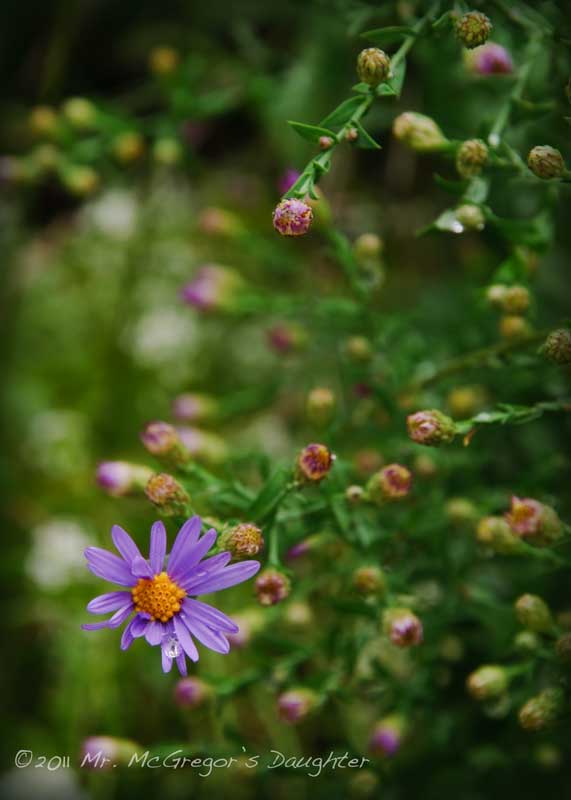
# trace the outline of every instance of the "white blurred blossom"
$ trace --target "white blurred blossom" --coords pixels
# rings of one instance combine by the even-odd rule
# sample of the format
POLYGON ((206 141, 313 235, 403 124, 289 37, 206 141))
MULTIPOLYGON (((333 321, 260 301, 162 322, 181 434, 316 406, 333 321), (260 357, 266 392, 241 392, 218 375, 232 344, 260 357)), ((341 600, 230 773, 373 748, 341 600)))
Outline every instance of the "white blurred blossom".
POLYGON ((41 587, 47 589, 59 589, 73 581, 87 577, 83 552, 90 543, 88 534, 78 521, 67 518, 52 518, 40 524, 32 530, 32 542, 25 566, 28 576, 41 587))
POLYGON ((124 190, 114 189, 105 192, 86 206, 83 212, 83 220, 90 226, 110 237, 121 240, 126 240, 134 233, 137 219, 137 206, 136 201, 132 194, 124 190))

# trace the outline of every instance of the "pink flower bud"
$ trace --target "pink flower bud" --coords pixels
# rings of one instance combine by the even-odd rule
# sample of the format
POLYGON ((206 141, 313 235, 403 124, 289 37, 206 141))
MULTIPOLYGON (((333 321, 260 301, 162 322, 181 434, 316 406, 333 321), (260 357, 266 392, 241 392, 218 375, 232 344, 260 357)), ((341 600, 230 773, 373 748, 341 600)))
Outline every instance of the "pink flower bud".
POLYGON ((180 515, 184 515, 188 509, 189 499, 188 495, 183 487, 173 476, 166 473, 159 473, 150 477, 145 489, 145 494, 151 502, 167 516, 180 515))
POLYGON ((303 482, 315 483, 320 481, 327 476, 333 464, 335 457, 327 447, 322 444, 314 443, 306 446, 300 453, 297 459, 296 466, 296 473, 297 479, 303 482))
POLYGON ((399 715, 390 715, 378 721, 374 727, 369 740, 369 750, 376 755, 388 757, 393 757, 397 753, 401 746, 404 730, 404 719, 399 715))
POLYGON ((416 443, 431 446, 438 446, 438 445, 451 442, 454 438, 455 434, 455 425, 452 419, 438 410, 428 410, 424 411, 420 411, 408 416, 407 421, 408 432, 411 439, 416 443))
POLYGON ((185 463, 190 459, 190 454, 184 445, 176 429, 168 423, 160 421, 155 421, 147 424, 140 436, 141 440, 147 451, 162 461, 175 466, 185 463))
POLYGON ((562 523, 554 509, 536 500, 529 498, 520 498, 513 496, 511 503, 511 509, 506 515, 506 519, 513 533, 535 544, 544 545, 550 544, 561 536, 563 529, 562 523))
POLYGON ((264 541, 261 529, 252 523, 242 523, 221 534, 219 541, 220 549, 229 551, 235 559, 239 560, 253 557, 259 554, 264 548, 264 541))
POLYGON ((400 500, 408 495, 410 491, 412 482, 412 474, 407 468, 399 464, 390 464, 371 476, 367 484, 367 492, 370 499, 378 505, 381 505, 388 501, 400 500))
POLYGON ((485 76, 496 74, 509 74, 513 72, 513 61, 508 51, 502 46, 496 43, 489 42, 468 53, 467 65, 470 70, 477 74, 485 76))
POLYGON ((316 707, 318 700, 317 695, 312 690, 301 688, 295 688, 282 693, 278 698, 277 704, 278 710, 278 714, 281 720, 290 724, 295 724, 301 721, 316 707))
POLYGON ((96 475, 96 480, 99 486, 109 494, 113 496, 124 496, 133 493, 142 492, 149 478, 152 474, 152 470, 144 466, 122 461, 106 461, 100 463, 97 468, 96 475))
POLYGON ((280 201, 274 211, 273 218, 273 226, 281 235, 288 236, 298 236, 306 234, 309 230, 313 219, 313 212, 310 206, 301 200, 293 198, 280 201))
POLYGON ((204 704, 212 695, 212 688, 199 678, 193 677, 186 677, 177 682, 174 692, 174 699, 176 704, 182 708, 196 708, 204 704))
POLYGON ((388 635, 392 643, 400 647, 406 647, 419 645, 423 640, 423 627, 419 618, 411 611, 405 608, 393 608, 386 610, 383 616, 383 627, 386 635, 388 635))
POLYGON ((255 589, 258 600, 261 605, 266 606, 274 605, 282 601, 289 595, 291 588, 291 584, 289 578, 284 574, 273 568, 266 568, 257 578, 255 582, 255 589))
POLYGON ((208 312, 232 310, 236 305, 236 300, 243 285, 242 280, 238 274, 232 270, 215 264, 209 264, 198 269, 191 281, 183 287, 181 294, 183 301, 201 311, 208 312))

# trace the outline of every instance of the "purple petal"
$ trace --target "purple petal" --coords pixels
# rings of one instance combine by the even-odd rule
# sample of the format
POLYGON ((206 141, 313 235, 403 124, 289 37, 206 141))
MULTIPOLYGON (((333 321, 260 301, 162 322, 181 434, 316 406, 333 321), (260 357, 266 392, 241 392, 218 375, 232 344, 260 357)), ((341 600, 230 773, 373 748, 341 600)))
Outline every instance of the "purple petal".
POLYGON ((88 562, 88 567, 93 574, 106 580, 120 585, 129 586, 133 586, 137 583, 137 579, 132 575, 131 571, 123 560, 117 556, 101 548, 95 547, 88 547, 84 552, 86 558, 88 562))
POLYGON ((150 623, 148 614, 138 613, 133 620, 132 632, 133 638, 139 638, 145 634, 150 623))
POLYGON ((91 613, 96 614, 100 614, 112 612, 124 607, 126 603, 131 599, 131 593, 124 591, 114 591, 97 596, 88 603, 87 610, 91 613))
POLYGON ((232 586, 243 582, 247 580, 257 573, 260 567, 260 563, 256 561, 246 561, 231 565, 215 573, 197 581, 185 588, 188 593, 194 595, 206 594, 228 588, 232 586))
POLYGON ((170 657, 168 657, 163 649, 161 649, 162 664, 162 668, 164 673, 169 673, 172 667, 173 661, 170 657))
POLYGON ((207 577, 218 571, 229 563, 231 559, 231 553, 225 551, 209 558, 199 564, 185 579, 178 582, 183 589, 187 590, 188 586, 203 580, 207 577))
POLYGON ((167 628, 162 622, 155 620, 156 621, 149 622, 145 632, 145 637, 148 643, 153 646, 159 645, 167 633, 167 628))
POLYGON ((120 645, 121 650, 127 650, 131 645, 134 639, 133 630, 139 617, 136 616, 131 619, 127 625, 124 630, 121 638, 120 645))
POLYGON ((138 556, 133 559, 132 566, 132 573, 138 578, 142 578, 149 579, 154 577, 154 574, 148 562, 140 556, 138 556))
POLYGON ((229 652, 230 646, 227 640, 222 633, 216 631, 195 618, 191 620, 183 611, 184 617, 184 622, 190 631, 200 642, 213 651, 225 654, 229 652))
POLYGON ((216 540, 217 534, 214 529, 210 529, 197 543, 192 546, 187 545, 183 552, 179 556, 173 568, 172 562, 169 563, 168 573, 170 577, 177 582, 186 575, 193 567, 197 565, 210 549, 216 540))
POLYGON ((163 522, 158 521, 153 524, 151 529, 150 546, 150 564, 153 574, 158 574, 163 570, 163 566, 166 553, 166 531, 163 522))
POLYGON ((183 649, 191 660, 195 662, 199 660, 199 655, 196 647, 192 639, 189 631, 185 623, 181 617, 181 615, 174 616, 174 629, 178 639, 183 649))
POLYGON ((192 547, 198 540, 201 528, 201 520, 199 516, 194 516, 183 524, 176 538, 167 563, 169 574, 171 574, 176 570, 179 560, 185 553, 188 547, 192 547))
POLYGON ((198 619, 205 624, 215 629, 217 628, 230 633, 237 633, 240 629, 232 620, 219 610, 207 604, 197 600, 186 597, 182 604, 184 610, 190 617, 198 619))
POLYGON ((124 529, 117 525, 114 525, 111 532, 112 538, 116 548, 123 557, 130 567, 136 557, 142 557, 139 549, 132 538, 124 529))
POLYGON ((83 630, 98 630, 104 628, 116 628, 124 622, 132 612, 134 608, 132 601, 121 608, 107 620, 96 623, 87 623, 82 625, 83 630))
POLYGON ((187 676, 187 670, 186 657, 184 653, 181 653, 176 659, 177 666, 179 671, 180 675, 184 677, 187 676))

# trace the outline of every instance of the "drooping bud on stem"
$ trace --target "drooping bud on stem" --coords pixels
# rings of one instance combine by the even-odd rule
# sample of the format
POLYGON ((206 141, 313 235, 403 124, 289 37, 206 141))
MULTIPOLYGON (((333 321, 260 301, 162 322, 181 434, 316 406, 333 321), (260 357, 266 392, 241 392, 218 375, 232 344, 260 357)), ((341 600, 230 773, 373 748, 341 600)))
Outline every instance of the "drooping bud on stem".
POLYGON ((159 473, 150 477, 145 488, 145 493, 150 501, 166 516, 171 516, 178 515, 182 516, 188 511, 189 497, 183 486, 171 475, 164 473, 159 473))
POLYGON ((395 118, 392 129, 395 138, 417 152, 431 152, 441 150, 447 145, 448 141, 434 120, 424 115, 414 112, 404 112, 395 118))
POLYGON ((273 226, 282 236, 298 236, 305 235, 310 229, 313 219, 313 210, 308 204, 299 199, 292 198, 283 200, 276 206, 273 216, 273 226))

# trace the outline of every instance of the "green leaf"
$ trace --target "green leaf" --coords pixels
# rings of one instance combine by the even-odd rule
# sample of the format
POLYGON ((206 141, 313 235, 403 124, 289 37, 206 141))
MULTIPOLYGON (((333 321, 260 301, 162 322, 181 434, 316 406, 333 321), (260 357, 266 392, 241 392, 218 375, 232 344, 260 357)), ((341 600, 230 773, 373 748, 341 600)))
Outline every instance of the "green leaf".
POLYGON ((490 222, 509 240, 517 244, 540 249, 545 248, 551 240, 553 234, 552 221, 549 214, 544 212, 530 219, 505 219, 498 217, 490 211, 487 216, 490 222))
POLYGON ((292 478, 291 469, 282 467, 274 472, 266 482, 248 510, 248 517, 257 522, 261 522, 268 518, 273 513, 284 496, 287 490, 288 485, 292 478))
POLYGON ((303 138, 312 142, 318 142, 321 137, 326 136, 335 139, 336 135, 333 131, 323 127, 292 121, 288 121, 288 124, 303 138))
POLYGON ((371 88, 369 84, 361 82, 356 84, 352 87, 352 91, 361 94, 369 94, 371 88))
POLYGON ((417 36, 417 33, 412 28, 405 26, 387 26, 387 27, 370 30, 361 34, 361 38, 367 39, 377 45, 386 45, 401 41, 403 39, 410 36, 417 36))
POLYGON ((433 177, 435 182, 439 187, 452 194, 460 196, 463 195, 466 189, 466 181, 454 180, 447 179, 435 173, 433 177))
POLYGON ((381 85, 377 89, 377 95, 382 96, 400 96, 404 82, 406 71, 406 60, 402 59, 395 68, 389 80, 381 85))
POLYGON ((363 149, 381 149, 381 145, 378 144, 363 127, 360 122, 356 122, 355 126, 359 134, 356 143, 357 146, 363 149))
POLYGON ((417 236, 422 236, 431 232, 440 231, 457 234, 462 233, 464 229, 462 225, 459 222, 453 209, 448 209, 443 212, 440 215, 434 222, 417 232, 417 236))
POLYGON ((471 180, 463 196, 463 200, 468 203, 479 204, 483 203, 487 198, 489 187, 489 183, 487 179, 482 177, 476 177, 471 180))
POLYGON ((363 102, 363 97, 352 97, 344 101, 338 106, 327 116, 320 122, 320 126, 340 127, 346 124, 361 105, 363 102))

